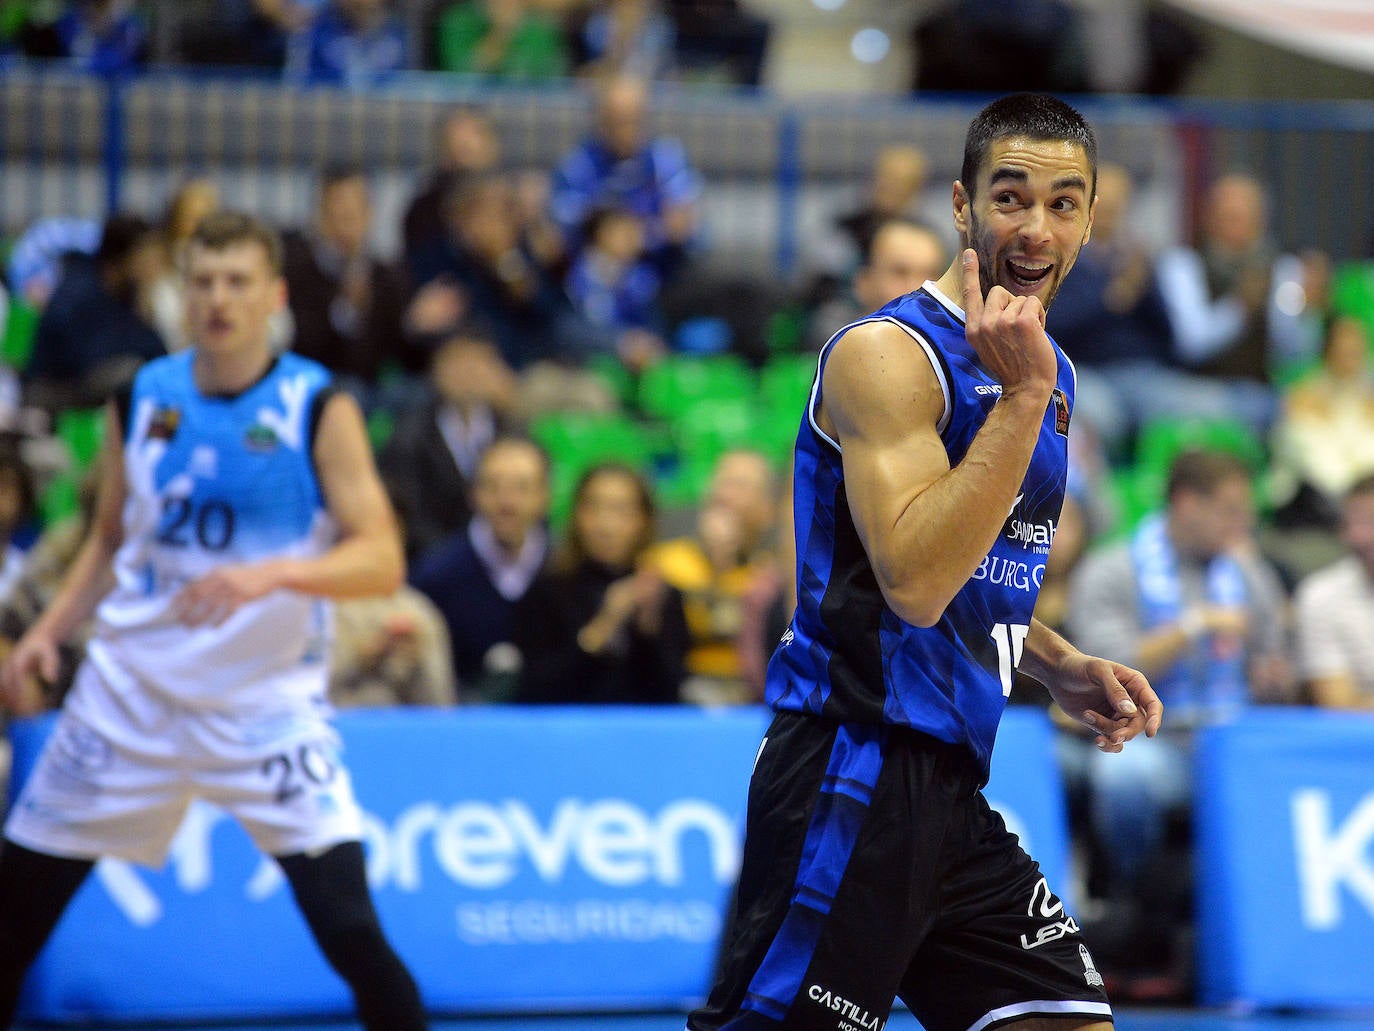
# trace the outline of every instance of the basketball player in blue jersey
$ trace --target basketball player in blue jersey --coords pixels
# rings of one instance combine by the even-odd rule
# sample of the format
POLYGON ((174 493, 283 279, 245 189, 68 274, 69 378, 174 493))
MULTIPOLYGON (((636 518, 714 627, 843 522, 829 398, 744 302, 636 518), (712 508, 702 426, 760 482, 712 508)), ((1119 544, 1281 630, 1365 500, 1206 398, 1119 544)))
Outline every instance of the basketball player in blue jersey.
POLYGON ((366 883, 360 813, 325 705, 330 599, 390 593, 403 578, 403 559, 394 519, 374 468, 359 408, 347 394, 334 392, 324 368, 290 353, 271 353, 269 320, 286 302, 279 243, 271 228, 247 216, 225 213, 206 217, 190 239, 186 301, 194 348, 150 362, 137 373, 129 396, 109 405, 94 524, 57 597, 0 668, 0 697, 11 712, 27 714, 40 707, 38 679, 56 675, 58 643, 94 611, 96 630, 56 727, 10 815, 0 847, 0 1026, 9 1027, 24 974, 96 860, 104 856, 160 865, 190 801, 202 797, 236 817, 263 850, 277 859, 318 945, 352 990, 363 1024, 374 1031, 409 1031, 427 1026, 414 981, 382 933, 366 883))
POLYGON ((995 734, 1018 665, 1044 683, 1063 710, 1095 730, 1098 748, 1117 753, 1133 736, 1158 732, 1163 707, 1140 672, 1078 651, 1031 615, 1064 492, 1074 381, 1072 366, 1044 331, 1045 310, 1091 232, 1097 149, 1091 129, 1075 110, 1048 95, 1017 94, 990 103, 970 124, 952 215, 965 249, 943 275, 836 333, 823 349, 795 448, 794 514, 799 606, 770 663, 766 695, 776 714, 754 764, 744 857, 733 918, 723 941, 719 978, 706 1004, 688 1018, 689 1029, 881 1029, 899 996, 929 1031, 1105 1029, 1111 1026, 1111 1007, 1077 924, 982 794, 995 734))

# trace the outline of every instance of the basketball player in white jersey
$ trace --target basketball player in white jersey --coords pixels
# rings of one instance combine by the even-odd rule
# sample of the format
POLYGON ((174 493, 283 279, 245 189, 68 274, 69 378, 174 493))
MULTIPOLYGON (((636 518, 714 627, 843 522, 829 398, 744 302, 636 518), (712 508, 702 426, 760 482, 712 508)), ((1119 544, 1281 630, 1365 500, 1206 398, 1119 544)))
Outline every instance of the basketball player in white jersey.
POLYGON ((374 1031, 409 1031, 426 1027, 416 984, 382 933, 366 884, 359 812, 325 704, 330 599, 391 593, 403 579, 403 558, 394 519, 372 461, 361 413, 349 395, 334 391, 324 368, 290 353, 273 354, 268 323, 285 302, 279 242, 270 227, 244 214, 220 213, 201 221, 188 250, 187 311, 194 348, 152 361, 139 372, 128 395, 108 405, 98 504, 91 530, 56 599, 0 667, 0 699, 16 715, 40 707, 38 679, 56 675, 58 643, 93 612, 97 628, 53 734, 12 811, 0 847, 0 1025, 8 1028, 24 974, 96 860, 103 856, 159 865, 191 800, 202 797, 237 818, 262 850, 278 859, 318 945, 352 990, 363 1024, 374 1031))

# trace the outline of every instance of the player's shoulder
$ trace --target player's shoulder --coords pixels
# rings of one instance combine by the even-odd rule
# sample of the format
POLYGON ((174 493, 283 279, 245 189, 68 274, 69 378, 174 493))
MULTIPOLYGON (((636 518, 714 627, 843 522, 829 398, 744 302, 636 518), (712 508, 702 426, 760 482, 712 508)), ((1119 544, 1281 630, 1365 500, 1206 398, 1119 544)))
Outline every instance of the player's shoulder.
POLYGON ((304 376, 323 385, 333 382, 333 374, 316 360, 301 355, 288 349, 280 354, 274 366, 273 372, 282 376, 304 376))

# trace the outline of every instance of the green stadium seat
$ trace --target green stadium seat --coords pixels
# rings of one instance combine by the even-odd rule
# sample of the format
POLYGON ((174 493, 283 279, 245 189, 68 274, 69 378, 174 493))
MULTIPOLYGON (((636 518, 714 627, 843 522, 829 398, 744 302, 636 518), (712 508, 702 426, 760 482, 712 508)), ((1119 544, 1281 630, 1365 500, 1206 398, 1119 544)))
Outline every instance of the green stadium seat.
POLYGON ((718 355, 702 357, 671 355, 644 371, 640 379, 638 397, 640 409, 649 417, 675 424, 695 402, 711 399, 734 400, 754 397, 756 389, 754 374, 742 360, 733 355, 718 355))
POLYGON ((1258 434, 1246 424, 1227 418, 1175 420, 1152 420, 1142 426, 1137 436, 1135 461, 1124 477, 1125 493, 1117 499, 1123 501, 1123 513, 1137 518, 1164 505, 1164 491, 1169 469, 1177 455, 1184 450, 1199 448, 1227 452, 1240 458, 1247 466, 1256 480, 1264 476, 1268 466, 1268 453, 1264 442, 1258 434))
POLYGON ((29 305, 12 296, 0 343, 0 360, 16 371, 23 371, 27 366, 31 356, 33 341, 40 314, 29 305))
POLYGON ((530 436, 549 453, 552 464, 551 523, 557 528, 563 526, 571 505, 573 490, 577 481, 586 470, 603 461, 621 461, 648 475, 661 451, 667 447, 661 434, 625 416, 575 413, 553 413, 536 418, 529 426, 530 436))

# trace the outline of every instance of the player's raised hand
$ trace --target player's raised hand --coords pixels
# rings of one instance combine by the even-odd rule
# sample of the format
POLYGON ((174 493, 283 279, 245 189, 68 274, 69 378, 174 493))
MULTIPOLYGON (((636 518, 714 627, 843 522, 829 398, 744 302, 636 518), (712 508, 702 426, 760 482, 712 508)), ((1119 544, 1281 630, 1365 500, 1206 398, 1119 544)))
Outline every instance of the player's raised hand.
POLYGON ((50 684, 56 681, 60 671, 60 660, 57 644, 44 633, 31 631, 23 636, 0 668, 0 702, 6 711, 17 716, 32 716, 47 707, 40 680, 50 684))
POLYGON ((1013 295, 1000 285, 993 285, 984 299, 982 294, 977 255, 973 249, 966 249, 962 256, 963 287, 967 337, 985 366, 1002 385, 1004 396, 1026 391, 1047 401, 1057 379, 1057 357, 1044 328, 1045 310, 1038 297, 1013 295))

